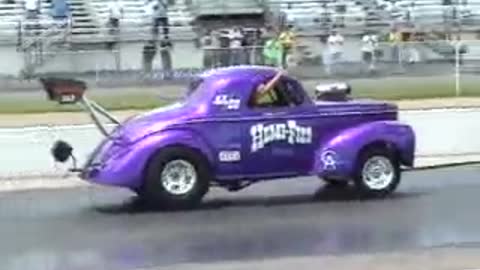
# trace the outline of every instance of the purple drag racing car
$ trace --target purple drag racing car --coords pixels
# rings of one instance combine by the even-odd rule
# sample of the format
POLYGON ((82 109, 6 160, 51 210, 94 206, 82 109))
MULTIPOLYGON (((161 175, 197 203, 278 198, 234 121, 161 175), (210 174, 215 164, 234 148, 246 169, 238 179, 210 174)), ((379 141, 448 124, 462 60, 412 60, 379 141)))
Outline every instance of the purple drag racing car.
MULTIPOLYGON (((414 166, 415 135, 411 127, 397 121, 398 108, 394 105, 378 101, 352 99, 349 84, 318 85, 311 98, 299 81, 274 68, 253 66, 241 66, 212 70, 197 76, 190 84, 185 98, 178 102, 129 119, 121 123, 97 104, 85 97, 86 84, 80 81, 52 78, 40 79, 50 99, 62 103, 82 102, 105 137, 81 169, 73 169, 83 179, 94 183, 128 188, 136 192, 147 201, 163 207, 183 208, 198 205, 211 186, 220 186, 232 191, 237 191, 259 181, 302 176, 316 176, 333 185, 345 186, 351 181, 360 194, 375 197, 388 195, 396 189, 400 181, 402 168, 414 166), (99 120, 98 114, 102 114, 118 125, 110 133, 99 120)), ((72 157, 72 147, 66 142, 58 141, 52 149, 55 160, 65 162, 72 157)))

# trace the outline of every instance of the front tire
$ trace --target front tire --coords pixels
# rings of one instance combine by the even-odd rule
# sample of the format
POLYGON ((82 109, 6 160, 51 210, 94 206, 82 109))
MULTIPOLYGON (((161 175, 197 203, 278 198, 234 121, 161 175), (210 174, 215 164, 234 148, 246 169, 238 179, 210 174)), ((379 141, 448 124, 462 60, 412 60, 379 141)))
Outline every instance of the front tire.
POLYGON ((395 154, 387 149, 381 148, 372 148, 365 151, 360 155, 355 172, 354 180, 356 188, 360 195, 366 197, 384 197, 394 192, 400 183, 401 177, 401 171, 399 161, 395 154))
POLYGON ((195 207, 199 205, 202 199, 209 189, 211 173, 208 163, 202 155, 194 151, 184 147, 170 147, 163 149, 153 156, 148 165, 145 176, 144 184, 140 195, 149 205, 167 209, 187 209, 195 207))

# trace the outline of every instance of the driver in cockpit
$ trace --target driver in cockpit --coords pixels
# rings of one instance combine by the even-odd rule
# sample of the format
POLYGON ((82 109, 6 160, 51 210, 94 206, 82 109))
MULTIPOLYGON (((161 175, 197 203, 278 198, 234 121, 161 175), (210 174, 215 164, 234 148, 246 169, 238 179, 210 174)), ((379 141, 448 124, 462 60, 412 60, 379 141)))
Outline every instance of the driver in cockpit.
POLYGON ((258 106, 260 106, 264 104, 268 104, 272 103, 272 94, 274 98, 274 100, 276 95, 275 91, 272 91, 278 82, 285 73, 283 70, 279 70, 275 76, 271 80, 266 83, 261 83, 261 84, 257 86, 254 99, 254 103, 258 106))

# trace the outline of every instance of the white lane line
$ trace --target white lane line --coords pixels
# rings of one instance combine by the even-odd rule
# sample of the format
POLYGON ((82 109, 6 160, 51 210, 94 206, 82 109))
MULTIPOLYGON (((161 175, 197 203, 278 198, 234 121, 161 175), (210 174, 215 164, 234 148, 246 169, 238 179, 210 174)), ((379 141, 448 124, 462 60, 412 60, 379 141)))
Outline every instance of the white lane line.
POLYGON ((86 187, 92 185, 84 181, 78 179, 70 178, 68 179, 38 179, 18 180, 14 180, 0 181, 0 192, 6 192, 21 191, 43 189, 62 189, 67 188, 86 187))

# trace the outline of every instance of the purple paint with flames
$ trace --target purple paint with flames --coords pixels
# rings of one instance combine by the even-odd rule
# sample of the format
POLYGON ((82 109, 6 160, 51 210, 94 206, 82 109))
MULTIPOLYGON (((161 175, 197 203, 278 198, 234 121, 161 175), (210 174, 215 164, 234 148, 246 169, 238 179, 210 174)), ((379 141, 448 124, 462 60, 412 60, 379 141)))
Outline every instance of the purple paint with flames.
POLYGON ((308 175, 349 177, 353 172, 360 151, 371 144, 380 143, 391 145, 398 151, 401 164, 405 166, 414 166, 415 135, 410 127, 397 121, 398 108, 394 105, 372 100, 317 101, 311 98, 299 82, 290 76, 284 75, 281 82, 291 97, 297 101, 297 105, 262 108, 250 107, 249 101, 257 86, 275 76, 277 70, 272 68, 250 66, 218 69, 201 74, 193 81, 185 98, 180 102, 129 119, 113 132, 113 139, 107 139, 98 146, 85 166, 82 178, 100 184, 136 188, 142 184, 145 169, 151 156, 167 146, 179 145, 198 150, 209 162, 216 182, 226 184, 241 180, 254 181, 308 175))

